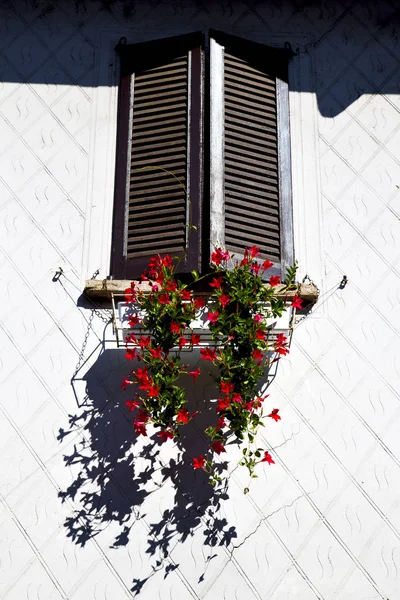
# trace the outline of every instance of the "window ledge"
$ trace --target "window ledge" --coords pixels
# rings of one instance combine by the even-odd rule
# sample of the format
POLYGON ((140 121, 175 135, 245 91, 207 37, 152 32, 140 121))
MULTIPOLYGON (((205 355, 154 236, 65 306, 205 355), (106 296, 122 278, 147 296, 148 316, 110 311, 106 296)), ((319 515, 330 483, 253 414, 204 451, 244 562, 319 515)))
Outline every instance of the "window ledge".
MULTIPOLYGON (((86 284, 84 290, 84 294, 91 298, 106 298, 110 299, 113 295, 124 295, 126 289, 131 286, 131 280, 86 280, 86 284)), ((283 295, 289 299, 297 295, 307 304, 314 304, 318 301, 319 292, 318 288, 313 284, 298 283, 294 289, 283 292, 284 288, 283 284, 275 287, 278 296, 281 289, 283 295)), ((146 293, 150 293, 151 290, 148 282, 141 282, 135 281, 136 287, 146 293)), ((203 293, 200 295, 208 295, 203 293)))

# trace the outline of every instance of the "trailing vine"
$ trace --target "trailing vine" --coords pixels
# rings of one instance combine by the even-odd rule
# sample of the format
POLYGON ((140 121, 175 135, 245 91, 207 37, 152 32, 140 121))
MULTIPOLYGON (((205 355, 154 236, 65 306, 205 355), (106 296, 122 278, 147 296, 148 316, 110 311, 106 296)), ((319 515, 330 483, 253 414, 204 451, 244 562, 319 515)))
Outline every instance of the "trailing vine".
MULTIPOLYGON (((200 348, 200 356, 205 361, 209 361, 220 369, 216 381, 220 394, 216 404, 217 422, 204 430, 210 441, 208 452, 193 459, 193 467, 208 472, 211 484, 221 481, 213 466, 215 456, 226 452, 226 445, 232 436, 241 442, 247 442, 239 464, 246 466, 251 477, 257 477, 254 471, 257 464, 263 462, 275 464, 269 451, 255 447, 256 434, 264 419, 281 420, 278 408, 263 412, 266 396, 259 393, 260 385, 270 365, 289 352, 288 341, 283 334, 274 335, 267 319, 280 317, 287 308, 285 292, 295 284, 296 266, 288 269, 283 288, 276 295, 276 286, 281 283, 279 276, 271 275, 267 286, 264 281, 272 262, 259 260, 259 247, 246 248, 242 261, 237 260, 224 250, 217 247, 212 254, 211 268, 214 272, 209 284, 210 290, 207 305, 207 318, 214 345, 200 348)), ((158 436, 165 442, 180 436, 179 428, 197 415, 189 412, 184 388, 176 383, 182 374, 190 376, 194 383, 202 370, 189 371, 188 366, 181 363, 181 350, 198 347, 201 339, 190 327, 200 309, 204 310, 205 300, 176 278, 173 261, 168 255, 163 258, 159 256, 151 258, 148 271, 142 275, 142 280, 150 280, 151 293, 145 293, 133 282, 124 295, 131 308, 129 325, 133 328, 142 327, 139 334, 128 333, 126 356, 129 360, 136 359, 143 365, 132 371, 131 377, 124 378, 122 386, 125 390, 134 385, 134 397, 126 402, 130 412, 136 411, 133 425, 137 435, 146 435, 149 421, 159 428, 158 436)), ((295 295, 291 305, 300 309, 301 299, 295 295)), ((193 272, 194 281, 201 279, 197 273, 193 272)))

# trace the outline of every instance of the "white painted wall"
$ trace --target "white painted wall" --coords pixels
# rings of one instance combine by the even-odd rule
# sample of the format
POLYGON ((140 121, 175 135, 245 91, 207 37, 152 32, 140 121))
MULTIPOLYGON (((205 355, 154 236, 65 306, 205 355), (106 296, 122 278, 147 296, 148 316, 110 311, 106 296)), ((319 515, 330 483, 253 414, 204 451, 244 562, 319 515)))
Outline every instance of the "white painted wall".
MULTIPOLYGON (((310 600, 316 598, 400 600, 400 500, 399 383, 400 221, 399 162, 400 128, 399 43, 391 2, 323 2, 303 8, 272 2, 134 2, 114 2, 107 12, 100 2, 57 2, 3 1, 0 10, 0 384, 0 597, 6 600, 27 598, 80 600, 129 598, 139 590, 139 598, 310 600), (179 448, 154 446, 150 439, 135 443, 119 385, 129 366, 114 346, 111 329, 79 299, 84 279, 98 269, 105 275, 108 267, 115 147, 117 65, 113 49, 121 35, 132 42, 211 27, 269 43, 289 41, 299 52, 291 67, 291 117, 296 254, 300 262, 300 277, 309 274, 324 294, 312 314, 295 329, 291 357, 282 361, 270 392, 270 407, 281 407, 282 421, 267 426, 260 443, 272 449, 277 465, 261 469, 250 494, 244 497, 245 474, 232 471, 226 495, 215 495, 190 468, 191 457, 203 446, 198 425, 179 448), (350 282, 343 290, 336 289, 344 273, 350 282), (60 265, 66 274, 57 281, 51 280, 60 265)), ((198 405, 214 396, 206 375, 192 395, 198 405)), ((235 447, 228 452, 234 465, 235 447)))

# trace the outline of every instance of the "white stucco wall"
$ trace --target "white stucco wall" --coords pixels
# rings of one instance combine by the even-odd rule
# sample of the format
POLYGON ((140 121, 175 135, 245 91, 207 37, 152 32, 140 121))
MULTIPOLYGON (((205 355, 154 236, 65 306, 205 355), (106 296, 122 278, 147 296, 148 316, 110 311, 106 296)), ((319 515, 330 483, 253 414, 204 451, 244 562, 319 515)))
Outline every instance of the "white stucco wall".
MULTIPOLYGON (((0 599, 70 600, 139 598, 229 600, 400 599, 400 411, 399 396, 400 216, 399 167, 400 124, 399 45, 392 3, 361 0, 313 3, 237 2, 111 2, 107 11, 100 2, 35 2, 19 0, 0 4, 0 385, 0 599), (289 41, 299 52, 291 72, 291 115, 296 253, 300 263, 300 278, 308 274, 324 294, 312 313, 295 328, 291 356, 282 361, 270 390, 270 406, 281 407, 282 421, 268 425, 259 441, 273 452, 277 465, 262 468, 247 497, 242 492, 247 477, 239 470, 232 471, 225 494, 215 494, 190 467, 191 458, 202 442, 197 425, 180 448, 154 446, 150 440, 135 442, 119 382, 129 368, 113 341, 111 329, 79 299, 84 279, 98 269, 105 276, 108 262, 115 142, 116 59, 112 49, 122 35, 133 41, 210 27, 268 42, 289 41), (350 281, 343 290, 337 288, 344 273, 350 281), (60 265, 66 274, 57 281, 52 278, 60 265)), ((214 394, 208 378, 194 390, 194 402, 204 403, 214 394)))

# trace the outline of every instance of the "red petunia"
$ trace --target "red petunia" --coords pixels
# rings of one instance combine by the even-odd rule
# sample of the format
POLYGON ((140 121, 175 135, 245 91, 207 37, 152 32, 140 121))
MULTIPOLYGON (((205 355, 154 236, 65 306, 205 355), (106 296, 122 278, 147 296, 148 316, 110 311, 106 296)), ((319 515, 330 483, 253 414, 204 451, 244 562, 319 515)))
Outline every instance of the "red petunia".
POLYGON ((147 436, 147 432, 146 428, 145 423, 138 420, 135 420, 133 424, 133 426, 137 435, 140 435, 147 436))
POLYGON ((142 336, 138 342, 140 347, 143 348, 150 346, 151 340, 149 335, 148 337, 142 336))
POLYGON ((256 323, 259 323, 263 321, 263 315, 261 314, 256 314, 253 319, 256 323))
POLYGON ((170 430, 163 430, 159 432, 158 432, 157 436, 161 438, 163 443, 167 441, 169 439, 173 439, 174 437, 174 435, 172 431, 170 430))
POLYGON ((219 430, 226 426, 226 422, 224 418, 225 417, 219 417, 215 428, 217 430, 219 430))
POLYGON ((239 403, 243 402, 242 401, 242 396, 238 393, 234 393, 232 397, 232 402, 239 403))
POLYGON ((189 342, 184 338, 184 337, 182 334, 179 338, 179 348, 181 348, 189 342))
POLYGON ((197 309, 201 308, 205 306, 205 301, 203 297, 198 297, 194 299, 195 304, 195 308, 197 309))
POLYGON ((131 384, 132 382, 128 379, 125 377, 124 377, 122 382, 121 387, 123 390, 124 391, 126 391, 127 386, 131 384))
POLYGON ((191 300, 191 292, 185 289, 186 290, 182 290, 181 294, 181 298, 184 300, 191 300))
POLYGON ((229 260, 230 258, 229 252, 225 251, 224 251, 220 248, 216 248, 214 252, 212 253, 211 260, 214 264, 219 265, 221 264, 221 262, 229 260))
POLYGON ((303 308, 302 307, 303 302, 301 298, 299 296, 295 295, 294 295, 291 306, 294 308, 299 309, 303 308))
POLYGON ((264 455, 260 462, 268 462, 268 464, 275 464, 275 462, 272 457, 268 451, 266 451, 265 450, 264 455))
POLYGON ((129 327, 135 327, 139 322, 139 318, 136 316, 138 315, 131 315, 128 317, 129 321, 128 320, 129 327))
POLYGON ((187 408, 183 408, 179 410, 177 414, 177 421, 178 423, 182 423, 185 424, 190 422, 191 416, 187 408))
POLYGON ((212 281, 209 284, 209 286, 215 288, 215 289, 219 289, 222 287, 223 281, 223 277, 221 276, 217 277, 213 277, 212 281))
POLYGON ((234 386, 232 383, 228 382, 221 381, 220 384, 220 389, 222 393, 228 395, 234 390, 234 386))
POLYGON ((161 359, 162 357, 162 350, 160 347, 154 348, 156 349, 151 348, 150 351, 152 358, 157 359, 161 359))
POLYGON ((170 327, 171 332, 174 334, 179 334, 181 329, 181 326, 177 323, 173 322, 170 327))
POLYGON ((231 299, 227 294, 222 294, 219 299, 219 301, 223 307, 224 307, 230 303, 231 299))
POLYGON ((216 440, 212 443, 211 448, 219 455, 224 452, 226 452, 226 450, 223 444, 220 440, 216 440))
POLYGON ((176 291, 177 287, 177 284, 175 280, 167 280, 169 281, 165 282, 165 289, 168 291, 176 291))
POLYGON ((270 414, 266 415, 271 418, 277 422, 280 420, 281 420, 281 416, 278 413, 279 411, 280 410, 275 408, 275 409, 272 410, 270 414))
POLYGON ((196 469, 201 469, 204 467, 205 463, 205 459, 203 455, 198 456, 200 457, 194 458, 193 459, 193 468, 196 469))
POLYGON ((132 360, 136 358, 137 356, 137 350, 136 348, 130 349, 129 347, 126 351, 125 358, 129 360, 132 360))
POLYGON ((287 337, 282 333, 278 333, 276 337, 276 344, 278 345, 282 345, 286 343, 287 341, 287 337))
POLYGON ((280 277, 278 276, 271 276, 269 282, 270 286, 273 287, 274 287, 280 284, 280 277))
POLYGON ((230 400, 226 398, 218 398, 217 403, 218 401, 218 407, 217 405, 216 411, 217 413, 221 412, 230 407, 230 400))
POLYGON ((250 268, 253 273, 257 276, 259 273, 261 269, 261 265, 258 263, 253 263, 250 268))
POLYGON ((251 247, 246 248, 246 254, 247 254, 252 258, 254 258, 260 254, 260 248, 255 245, 254 245, 251 247))
POLYGON ((158 297, 158 301, 160 304, 164 304, 166 305, 170 304, 170 298, 168 294, 162 294, 158 297))
POLYGON ((130 407, 129 408, 129 412, 133 412, 135 409, 139 407, 139 402, 136 400, 133 399, 131 400, 126 401, 126 406, 130 407))
POLYGON ((256 339, 263 340, 265 340, 265 336, 266 334, 264 330, 258 329, 255 333, 255 335, 256 339))
POLYGON ((214 361, 216 358, 216 352, 214 349, 208 348, 201 348, 200 350, 201 358, 205 360, 214 361))
POLYGON ((188 372, 188 373, 193 379, 193 384, 199 375, 200 375, 201 371, 199 367, 197 370, 188 372))
POLYGON ((192 334, 191 337, 191 343, 194 347, 195 346, 200 344, 200 335, 192 334))
POLYGON ((219 315, 220 314, 216 311, 217 312, 208 312, 208 316, 207 314, 208 319, 210 322, 215 324, 217 322, 219 315))
POLYGON ((133 333, 130 333, 126 335, 126 341, 127 345, 129 343, 137 344, 138 342, 138 341, 136 337, 133 333))
POLYGON ((147 389, 148 396, 153 397, 158 397, 158 396, 160 392, 160 387, 156 385, 152 384, 154 385, 148 385, 146 389, 147 389))
POLYGON ((261 363, 263 359, 263 352, 257 349, 255 350, 254 350, 252 354, 254 359, 259 362, 258 363, 258 364, 262 364, 261 363))
POLYGON ((135 292, 134 288, 126 288, 125 291, 124 295, 127 302, 134 302, 136 299, 135 292))
POLYGON ((264 271, 270 269, 273 265, 273 263, 269 260, 265 260, 263 263, 263 269, 264 271))

